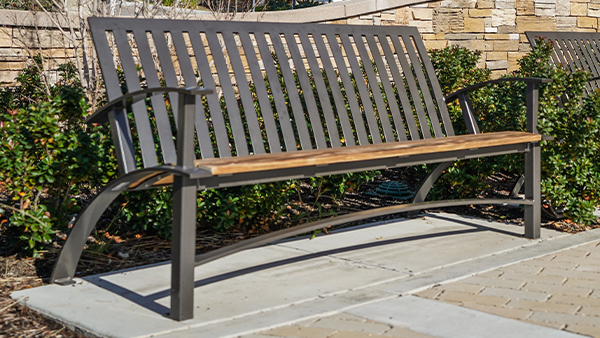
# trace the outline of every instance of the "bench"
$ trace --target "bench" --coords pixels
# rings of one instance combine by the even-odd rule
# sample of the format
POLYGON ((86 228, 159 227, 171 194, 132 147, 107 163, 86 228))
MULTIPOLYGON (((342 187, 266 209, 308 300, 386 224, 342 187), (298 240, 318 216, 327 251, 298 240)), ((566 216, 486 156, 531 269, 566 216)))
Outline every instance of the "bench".
POLYGON ((540 234, 540 136, 537 131, 538 85, 550 80, 530 78, 496 80, 466 88, 444 98, 426 49, 416 28, 338 25, 154 20, 103 18, 90 18, 89 23, 104 79, 109 102, 87 119, 89 123, 110 123, 121 176, 106 185, 78 216, 53 270, 51 282, 64 285, 72 282, 79 259, 87 239, 104 210, 121 192, 173 186, 171 319, 182 320, 193 318, 194 267, 237 252, 325 227, 377 216, 424 209, 460 205, 517 203, 525 206, 525 237, 538 238, 540 234), (247 240, 195 257, 196 191, 299 178, 424 164, 439 163, 422 183, 412 203, 369 210, 299 225, 247 240), (525 199, 472 199, 441 201, 424 201, 428 191, 447 166, 457 160, 500 155, 523 152, 526 164, 525 199), (527 131, 480 133, 469 100, 469 91, 491 83, 518 80, 527 81, 527 131), (446 106, 446 101, 460 99, 468 132, 457 136, 446 106), (122 92, 119 76, 125 79, 127 92, 122 92))
POLYGON ((581 69, 590 73, 592 77, 586 85, 586 96, 600 89, 600 60, 598 56, 600 52, 600 34, 592 32, 557 32, 553 31, 549 32, 529 31, 525 33, 531 46, 536 47, 536 37, 542 37, 553 43, 553 51, 551 55, 551 62, 556 65, 560 64, 570 71, 575 71, 581 69))

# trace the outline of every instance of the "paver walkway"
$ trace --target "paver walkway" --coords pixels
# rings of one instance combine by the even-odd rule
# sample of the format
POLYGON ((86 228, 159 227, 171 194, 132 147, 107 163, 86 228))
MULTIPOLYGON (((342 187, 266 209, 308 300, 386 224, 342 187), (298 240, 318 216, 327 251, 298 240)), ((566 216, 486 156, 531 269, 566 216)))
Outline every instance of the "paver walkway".
MULTIPOLYGON (((416 293, 416 296, 443 302, 503 317, 593 337, 600 337, 600 241, 584 245, 475 275, 456 282, 441 285, 416 293)), ((245 338, 290 338, 294 337, 311 338, 378 338, 388 337, 427 338, 433 336, 411 330, 405 327, 391 325, 344 313, 333 315, 277 328, 252 335, 241 336, 245 338)))

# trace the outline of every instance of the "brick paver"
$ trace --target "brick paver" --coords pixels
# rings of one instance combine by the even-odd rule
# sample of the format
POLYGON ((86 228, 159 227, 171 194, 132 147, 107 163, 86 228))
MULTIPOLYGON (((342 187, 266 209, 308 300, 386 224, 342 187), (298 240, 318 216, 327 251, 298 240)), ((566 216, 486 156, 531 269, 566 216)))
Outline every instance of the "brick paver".
MULTIPOLYGON (((416 293, 420 297, 437 300, 504 317, 588 336, 600 338, 600 241, 475 275, 457 282, 441 285, 416 293)), ((386 338, 392 337, 415 338, 433 338, 428 335, 410 330, 404 327, 395 327, 349 314, 342 313, 334 315, 305 321, 252 335, 242 336, 246 338, 386 338)))
POLYGON ((571 249, 490 271, 467 278, 459 282, 442 285, 417 293, 417 296, 446 302, 504 317, 522 320, 533 324, 551 327, 593 337, 600 337, 600 241, 571 249), (481 285, 481 290, 474 289, 466 293, 463 284, 481 285), (461 287, 463 292, 457 292, 461 287), (452 284, 459 284, 458 288, 452 284))

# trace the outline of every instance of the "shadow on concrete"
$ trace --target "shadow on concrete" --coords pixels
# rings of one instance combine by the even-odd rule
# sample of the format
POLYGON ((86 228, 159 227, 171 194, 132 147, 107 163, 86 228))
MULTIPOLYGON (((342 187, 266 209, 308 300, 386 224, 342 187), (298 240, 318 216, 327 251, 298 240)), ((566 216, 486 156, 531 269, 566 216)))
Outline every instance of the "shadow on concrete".
MULTIPOLYGON (((459 220, 452 218, 442 216, 438 214, 427 214, 427 217, 440 219, 473 227, 472 229, 450 231, 432 234, 418 235, 400 238, 378 241, 318 252, 249 267, 207 278, 195 281, 195 288, 259 271, 265 270, 285 265, 309 260, 321 257, 352 251, 400 243, 434 238, 466 234, 471 233, 488 231, 500 233, 511 236, 523 237, 524 236, 508 231, 471 223, 467 220, 459 220)), ((170 296, 170 287, 158 292, 144 296, 107 280, 101 277, 122 273, 124 271, 117 271, 94 276, 83 277, 82 279, 103 289, 121 296, 147 309, 164 316, 168 316, 169 312, 169 308, 159 304, 155 301, 170 296)), ((154 266, 168 264, 167 262, 151 265, 154 266)), ((139 268, 135 268, 130 270, 139 270, 139 268)))

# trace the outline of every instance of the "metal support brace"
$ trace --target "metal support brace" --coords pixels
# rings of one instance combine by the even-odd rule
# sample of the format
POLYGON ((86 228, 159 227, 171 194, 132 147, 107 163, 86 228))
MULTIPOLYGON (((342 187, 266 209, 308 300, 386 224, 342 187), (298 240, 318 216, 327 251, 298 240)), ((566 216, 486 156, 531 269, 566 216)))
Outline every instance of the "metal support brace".
POLYGON ((462 112, 463 112, 463 116, 466 127, 469 134, 479 134, 480 132, 478 125, 473 112, 472 105, 468 92, 464 92, 460 94, 459 93, 458 97, 462 112))
MULTIPOLYGON (((539 142, 529 144, 529 152, 525 153, 525 199, 534 200, 533 205, 525 205, 525 238, 535 239, 540 237, 541 211, 541 152, 539 142)), ((539 83, 527 83, 527 132, 538 134, 538 109, 539 87, 539 83)))
MULTIPOLYGON (((184 176, 175 176, 173 187, 173 213, 172 246, 171 291, 171 318, 181 321, 193 318, 194 298, 194 278, 195 256, 196 224, 196 212, 197 208, 196 195, 196 181, 184 176)), ((179 105, 177 143, 177 164, 185 170, 193 168, 195 157, 194 148, 195 104, 195 95, 179 94, 179 105)))
MULTIPOLYGON (((412 202, 414 204, 424 202, 427 196, 433 185, 445 170, 454 162, 449 161, 447 162, 443 162, 437 165, 428 175, 421 183, 419 187, 416 192, 412 202)), ((415 217, 420 211, 416 210, 414 211, 408 212, 408 217, 415 217)))

